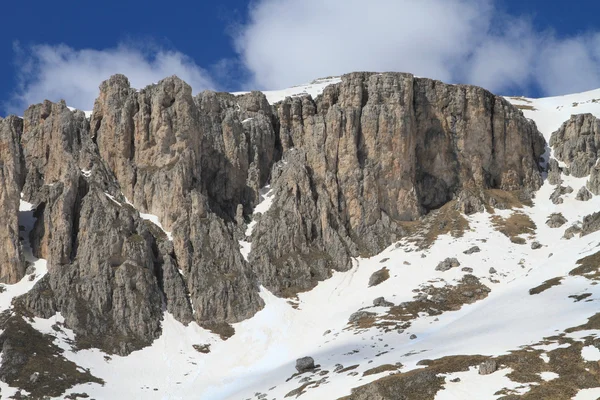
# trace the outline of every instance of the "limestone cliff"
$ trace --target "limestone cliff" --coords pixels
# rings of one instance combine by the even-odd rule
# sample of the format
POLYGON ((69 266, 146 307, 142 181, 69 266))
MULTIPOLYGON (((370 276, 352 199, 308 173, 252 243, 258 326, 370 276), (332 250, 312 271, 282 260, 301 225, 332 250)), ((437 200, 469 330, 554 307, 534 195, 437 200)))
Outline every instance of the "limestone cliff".
POLYGON ((537 160, 544 152, 545 142, 535 125, 504 99, 478 87, 446 84, 434 80, 416 78, 409 74, 391 73, 384 74, 354 73, 343 77, 340 84, 329 86, 316 101, 308 97, 287 99, 275 107, 280 121, 280 135, 286 164, 275 170, 272 183, 276 191, 276 205, 259 222, 252 239, 254 245, 250 260, 265 286, 279 294, 289 294, 311 288, 316 281, 326 277, 330 269, 347 270, 350 266, 350 257, 378 252, 403 234, 399 221, 414 220, 464 193, 492 189, 535 191, 542 184, 537 160))
POLYGON ((477 87, 445 84, 400 73, 352 73, 314 99, 303 95, 271 106, 260 91, 238 96, 226 93, 204 92, 194 97, 189 86, 174 76, 139 91, 131 88, 127 78, 118 74, 103 83, 90 120, 82 112, 69 110, 64 103, 45 103, 28 108, 22 120, 13 117, 0 121, 1 172, 0 213, 10 225, 2 234, 2 280, 12 284, 26 273, 18 236, 19 193, 36 206, 37 221, 30 237, 35 255, 48 260, 48 274, 26 295, 16 301, 24 312, 46 317, 60 311, 82 347, 96 346, 122 355, 147 345, 160 335, 163 308, 184 324, 193 321, 216 330, 250 317, 261 309, 260 284, 280 296, 292 296, 327 278, 333 270, 349 270, 354 256, 374 254, 404 235, 403 222, 415 220, 453 199, 469 199, 469 205, 461 204, 462 211, 475 211, 479 194, 487 189, 518 190, 531 194, 542 184, 538 161, 545 144, 535 125, 505 100, 477 87), (259 189, 270 183, 274 194, 273 206, 258 221, 251 236, 252 248, 248 261, 241 255, 239 242, 260 198, 259 189), (144 218, 141 213, 156 215, 165 231, 144 218))

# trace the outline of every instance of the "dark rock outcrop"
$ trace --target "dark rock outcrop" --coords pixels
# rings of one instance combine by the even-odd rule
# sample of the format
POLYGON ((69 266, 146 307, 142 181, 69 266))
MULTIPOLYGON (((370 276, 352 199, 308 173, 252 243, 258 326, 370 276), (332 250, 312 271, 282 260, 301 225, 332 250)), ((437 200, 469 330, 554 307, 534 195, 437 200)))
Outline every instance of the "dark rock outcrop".
POLYGON ((304 358, 297 359, 296 362, 296 369, 298 373, 302 373, 316 369, 315 368, 314 359, 311 357, 302 357, 304 358))
POLYGON ((581 114, 574 115, 560 127, 560 129, 552 134, 549 144, 553 149, 555 157, 559 160, 564 162, 569 166, 569 170, 572 175, 576 177, 584 177, 589 175, 599 156, 600 140, 600 121, 593 114, 581 114))

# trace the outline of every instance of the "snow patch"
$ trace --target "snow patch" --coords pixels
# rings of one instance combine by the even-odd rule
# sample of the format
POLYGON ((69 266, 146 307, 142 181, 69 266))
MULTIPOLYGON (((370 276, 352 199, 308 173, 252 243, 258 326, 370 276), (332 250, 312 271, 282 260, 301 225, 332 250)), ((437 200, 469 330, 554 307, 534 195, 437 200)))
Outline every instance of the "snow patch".
POLYGON ((594 346, 586 346, 582 348, 581 354, 582 358, 586 361, 593 361, 595 362, 600 361, 600 350, 598 349, 594 346))
POLYGON ((578 392, 577 395, 572 398, 572 400, 598 400, 599 397, 600 399, 600 388, 593 388, 589 389, 583 389, 578 392))
POLYGON ((561 376, 558 374, 553 372, 545 371, 546 372, 542 372, 539 374, 541 379, 545 381, 550 381, 558 378, 561 376))

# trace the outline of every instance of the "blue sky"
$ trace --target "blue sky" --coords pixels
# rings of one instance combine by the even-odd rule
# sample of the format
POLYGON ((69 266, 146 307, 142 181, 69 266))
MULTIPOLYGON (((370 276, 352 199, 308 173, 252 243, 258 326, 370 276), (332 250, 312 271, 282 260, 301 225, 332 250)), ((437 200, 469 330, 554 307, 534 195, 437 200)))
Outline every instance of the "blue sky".
POLYGON ((115 72, 124 72, 136 88, 176 73, 190 83, 196 92, 208 88, 220 90, 275 89, 302 83, 320 77, 358 70, 398 70, 451 82, 478 84, 498 93, 536 96, 561 94, 600 87, 600 2, 591 0, 573 2, 545 0, 255 0, 251 2, 238 0, 204 1, 71 1, 53 2, 30 0, 26 2, 11 1, 3 5, 3 22, 0 26, 0 75, 0 116, 12 112, 19 114, 29 103, 65 98, 69 105, 91 109, 100 82, 115 72))

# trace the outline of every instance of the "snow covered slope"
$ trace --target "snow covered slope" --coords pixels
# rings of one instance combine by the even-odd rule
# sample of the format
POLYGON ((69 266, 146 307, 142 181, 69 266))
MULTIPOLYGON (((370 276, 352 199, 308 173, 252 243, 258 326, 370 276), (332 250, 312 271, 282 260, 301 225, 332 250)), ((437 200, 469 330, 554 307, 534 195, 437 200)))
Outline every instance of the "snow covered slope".
MULTIPOLYGON (((36 319, 31 323, 36 329, 56 336, 56 343, 66 351, 65 356, 107 383, 87 384, 72 388, 67 394, 84 393, 94 398, 238 400, 242 399, 335 399, 351 394, 351 390, 393 374, 397 376, 426 367, 422 360, 436 360, 445 357, 459 364, 455 356, 474 357, 467 367, 447 364, 439 375, 442 380, 434 399, 495 399, 507 394, 525 394, 550 384, 565 388, 574 374, 596 373, 600 354, 592 342, 600 335, 598 322, 573 331, 599 312, 600 287, 592 274, 569 274, 581 259, 599 252, 600 232, 564 240, 565 229, 600 209, 600 195, 585 202, 574 200, 577 191, 587 179, 564 176, 564 184, 576 190, 563 196, 563 204, 554 204, 549 198, 555 187, 545 183, 531 205, 466 216, 469 227, 462 236, 442 235, 428 248, 420 248, 411 240, 400 241, 373 258, 357 258, 351 271, 339 273, 293 300, 278 298, 262 288, 265 308, 249 320, 234 325, 236 334, 226 341, 192 323, 187 328, 165 313, 162 337, 151 346, 125 357, 109 356, 97 350, 73 350, 68 342, 74 335, 66 329, 57 332, 50 327, 62 318, 58 315, 48 320, 36 319), (499 370, 489 375, 479 375, 476 366, 488 355, 498 359, 499 370), (310 373, 296 374, 295 359, 311 355, 319 367, 310 373), (416 317, 405 317, 394 314, 388 302, 372 302, 380 297, 405 310, 415 307, 416 317), (499 231, 509 221, 534 227, 506 235, 499 231), (551 213, 561 213, 568 222, 558 229, 545 224, 551 213), (435 270, 440 262, 454 256, 461 266, 445 271, 435 270), (390 278, 369 288, 370 276, 385 268, 390 278), (453 310, 444 311, 436 296, 459 299, 453 310), (510 352, 524 352, 536 362, 514 363, 510 352), (462 286, 465 275, 473 275, 479 282, 471 286, 480 292, 462 286), (351 324, 348 319, 359 310, 371 313, 351 324), (476 245, 480 251, 464 253, 476 245), (569 358, 574 351, 582 357, 569 358)), ((573 95, 542 99, 507 98, 533 120, 547 139, 573 113, 593 113, 600 117, 600 90, 573 95)), ((266 92, 270 103, 305 93, 317 96, 327 85, 340 80, 333 78, 282 91, 266 92)), ((565 391, 565 399, 597 399, 600 390, 588 382, 565 391)), ((265 188, 263 201, 255 213, 266 212, 274 195, 265 188)), ((21 291, 21 282, 0 295, 2 299, 21 291)), ((240 241, 241 250, 246 257, 252 243, 240 241)), ((43 273, 43 263, 36 263, 36 274, 43 273)))

